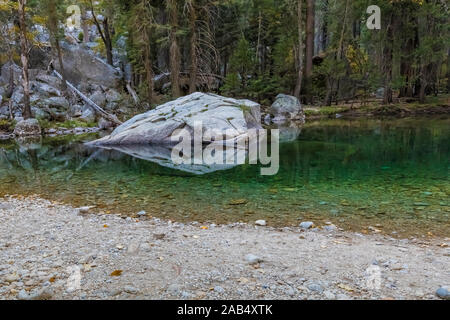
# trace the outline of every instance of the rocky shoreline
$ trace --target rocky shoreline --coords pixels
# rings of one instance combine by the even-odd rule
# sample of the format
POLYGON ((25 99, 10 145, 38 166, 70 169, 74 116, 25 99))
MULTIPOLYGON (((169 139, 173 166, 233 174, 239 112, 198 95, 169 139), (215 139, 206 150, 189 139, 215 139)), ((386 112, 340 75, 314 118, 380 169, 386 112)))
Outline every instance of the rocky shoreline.
POLYGON ((123 217, 117 214, 104 215, 96 212, 95 208, 76 208, 36 198, 21 198, 7 197, 0 200, 0 299, 180 299, 431 299, 448 298, 448 286, 450 282, 450 251, 448 238, 423 240, 395 239, 380 234, 368 235, 346 232, 336 226, 328 225, 313 227, 307 223, 297 228, 268 228, 262 220, 253 225, 238 223, 222 225, 190 223, 182 224, 150 217, 143 211, 138 214, 139 218, 123 217))

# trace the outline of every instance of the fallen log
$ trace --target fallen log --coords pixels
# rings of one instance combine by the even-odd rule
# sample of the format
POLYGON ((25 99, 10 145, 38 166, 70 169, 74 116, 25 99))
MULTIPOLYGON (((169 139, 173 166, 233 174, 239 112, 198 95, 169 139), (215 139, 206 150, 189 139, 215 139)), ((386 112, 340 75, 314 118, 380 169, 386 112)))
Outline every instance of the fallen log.
POLYGON ((136 105, 139 104, 139 99, 136 93, 132 88, 129 82, 128 84, 127 82, 126 87, 127 91, 129 92, 133 99, 136 105))
MULTIPOLYGON (((67 87, 69 88, 76 94, 88 105, 96 112, 106 119, 118 125, 120 125, 123 123, 116 116, 108 113, 77 89, 70 82, 66 81, 67 87)), ((64 80, 63 79, 61 75, 55 70, 53 70, 53 73, 62 81, 64 80)))

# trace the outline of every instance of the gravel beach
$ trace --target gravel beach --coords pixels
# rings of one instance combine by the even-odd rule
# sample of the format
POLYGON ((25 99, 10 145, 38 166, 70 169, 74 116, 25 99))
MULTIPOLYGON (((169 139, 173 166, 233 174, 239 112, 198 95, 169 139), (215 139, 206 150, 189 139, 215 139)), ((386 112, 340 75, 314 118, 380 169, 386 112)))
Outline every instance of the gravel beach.
POLYGON ((241 224, 220 225, 182 224, 149 217, 142 211, 136 219, 115 214, 101 214, 94 208, 79 209, 33 197, 21 198, 6 197, 0 200, 0 299, 38 300, 43 299, 299 299, 440 299, 436 294, 437 289, 450 286, 450 238, 395 239, 381 233, 365 234, 351 233, 332 225, 317 226, 303 225, 308 228, 272 228, 269 221, 258 221, 257 225, 241 224))

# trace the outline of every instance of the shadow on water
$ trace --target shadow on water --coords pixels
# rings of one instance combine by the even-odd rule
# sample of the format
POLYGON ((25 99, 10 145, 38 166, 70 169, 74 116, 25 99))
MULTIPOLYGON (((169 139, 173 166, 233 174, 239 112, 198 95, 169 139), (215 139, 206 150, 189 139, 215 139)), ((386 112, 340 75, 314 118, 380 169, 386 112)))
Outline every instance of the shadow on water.
POLYGON ((151 215, 181 221, 213 221, 217 223, 266 219, 271 226, 296 225, 301 220, 312 220, 318 223, 331 221, 344 228, 360 231, 369 226, 375 226, 387 232, 395 232, 400 235, 421 234, 448 235, 450 216, 449 193, 450 120, 445 118, 415 118, 396 120, 327 120, 308 123, 300 130, 293 128, 281 132, 283 142, 280 147, 280 170, 276 176, 260 176, 260 166, 247 164, 223 168, 211 168, 199 175, 195 171, 174 169, 170 162, 170 151, 163 148, 148 148, 109 150, 87 147, 82 143, 95 139, 96 135, 45 139, 31 142, 18 141, 0 142, 0 194, 30 195, 35 194, 50 199, 69 203, 75 206, 95 205, 106 213, 124 213, 132 215, 144 209, 151 215))

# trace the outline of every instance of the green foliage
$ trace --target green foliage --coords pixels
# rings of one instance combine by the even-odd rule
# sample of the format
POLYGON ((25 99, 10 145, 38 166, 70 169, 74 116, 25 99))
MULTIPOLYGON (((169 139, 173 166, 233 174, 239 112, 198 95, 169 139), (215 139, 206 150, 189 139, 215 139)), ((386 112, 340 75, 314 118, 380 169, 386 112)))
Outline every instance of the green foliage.
POLYGON ((75 120, 67 120, 63 122, 53 122, 43 119, 38 119, 40 125, 42 129, 51 129, 51 128, 55 129, 60 128, 73 129, 78 127, 85 128, 94 127, 98 124, 95 122, 91 122, 89 123, 81 121, 75 120))
POLYGON ((0 131, 11 132, 13 131, 16 123, 15 121, 5 120, 7 119, 3 119, 1 120, 0 121, 0 131))

